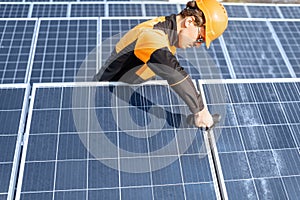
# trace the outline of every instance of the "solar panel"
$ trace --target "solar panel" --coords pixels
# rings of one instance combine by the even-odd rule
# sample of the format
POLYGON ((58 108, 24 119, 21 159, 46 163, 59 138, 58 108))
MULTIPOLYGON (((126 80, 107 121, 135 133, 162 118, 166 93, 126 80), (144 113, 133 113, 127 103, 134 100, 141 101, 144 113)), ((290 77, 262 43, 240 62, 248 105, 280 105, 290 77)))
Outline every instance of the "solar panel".
POLYGON ((36 20, 14 20, 2 19, 0 22, 0 79, 0 83, 23 83, 26 81, 27 71, 27 67, 29 62, 30 56, 30 51, 31 51, 34 32, 35 30, 36 20))
POLYGON ((224 39, 233 67, 235 73, 237 78, 278 78, 291 77, 289 70, 285 61, 279 49, 276 44, 271 32, 268 27, 265 21, 245 21, 233 20, 229 22, 227 30, 223 34, 224 39))
POLYGON ((185 117, 187 113, 187 109, 165 83, 130 87, 122 84, 101 84, 67 85, 34 85, 32 100, 29 111, 29 119, 25 135, 24 152, 22 159, 16 199, 41 198, 45 199, 56 198, 63 195, 74 196, 78 195, 86 199, 95 198, 137 199, 141 197, 148 199, 169 199, 172 191, 172 197, 188 197, 195 200, 199 195, 216 199, 216 188, 211 171, 211 164, 202 133, 197 129, 185 127, 185 117))
POLYGON ((1 122, 0 133, 0 143, 1 147, 0 158, 0 177, 1 181, 0 186, 0 197, 3 199, 9 199, 13 197, 14 189, 16 183, 17 169, 18 164, 19 160, 21 144, 21 138, 23 131, 24 118, 25 110, 22 111, 23 107, 24 98, 26 87, 26 85, 17 84, 15 85, 0 85, 0 95, 2 100, 0 103, 0 118, 1 122))
POLYGON ((193 79, 212 79, 231 78, 231 77, 227 63, 221 47, 220 40, 216 40, 211 43, 211 45, 208 50, 204 44, 199 48, 187 49, 181 50, 183 49, 177 49, 177 56, 180 63, 186 70, 190 74, 193 79))
POLYGON ((286 18, 299 19, 300 17, 300 6, 296 5, 292 5, 294 6, 279 6, 280 9, 285 19, 286 18))
POLYGON ((109 16, 143 16, 142 11, 141 4, 130 4, 110 3, 109 5, 108 3, 109 9, 109 16))
POLYGON ((90 19, 84 20, 62 20, 51 19, 47 20, 41 20, 40 28, 38 34, 37 42, 35 50, 33 65, 32 65, 30 82, 70 82, 74 81, 81 66, 84 71, 81 78, 81 81, 89 79, 89 74, 94 74, 96 67, 96 50, 95 50, 97 43, 97 20, 90 19))
POLYGON ((105 5, 103 4, 71 4, 71 17, 101 17, 105 16, 105 5))
POLYGON ((281 18, 280 15, 277 10, 275 6, 253 6, 247 5, 247 7, 249 11, 251 17, 254 18, 281 18))
POLYGON ((234 5, 224 4, 224 6, 227 12, 228 16, 229 17, 244 18, 248 18, 248 15, 244 5, 234 5))
POLYGON ((179 12, 176 4, 145 4, 146 16, 167 16, 173 14, 177 14, 179 12))
POLYGON ((68 5, 66 4, 34 4, 31 17, 67 17, 67 13, 68 5))
MULTIPOLYGON (((299 96, 299 79, 296 83, 292 80, 284 82, 278 80, 274 81, 270 80, 262 82, 259 80, 223 81, 223 84, 219 83, 209 84, 204 85, 206 92, 211 91, 213 86, 215 87, 219 86, 226 87, 227 99, 227 103, 233 108, 234 113, 227 112, 226 117, 234 118, 231 122, 229 121, 219 128, 214 130, 214 135, 217 147, 217 153, 219 158, 218 162, 223 175, 222 180, 228 195, 228 199, 264 199, 268 198, 275 199, 294 199, 299 192, 299 185, 300 171, 298 167, 300 163, 299 148, 299 135, 297 131, 299 127, 299 118, 296 114, 300 109, 299 96)), ((216 109, 222 104, 216 103, 209 103, 212 109, 216 109)))
POLYGON ((3 18, 21 18, 26 17, 28 16, 29 8, 30 5, 28 4, 0 4, 0 17, 3 18))
POLYGON ((282 21, 271 21, 272 25, 274 28, 286 55, 297 77, 300 77, 300 59, 298 55, 300 54, 300 48, 299 50, 300 40, 300 22, 298 21, 290 21, 286 22, 282 21))

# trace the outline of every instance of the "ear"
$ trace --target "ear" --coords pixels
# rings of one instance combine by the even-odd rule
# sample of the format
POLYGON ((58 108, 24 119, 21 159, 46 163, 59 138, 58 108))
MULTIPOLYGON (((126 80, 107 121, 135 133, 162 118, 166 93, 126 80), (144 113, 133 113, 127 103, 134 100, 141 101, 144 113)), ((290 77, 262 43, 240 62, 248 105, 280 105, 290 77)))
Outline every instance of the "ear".
POLYGON ((186 28, 192 25, 194 25, 195 17, 193 16, 189 16, 185 18, 185 23, 184 23, 186 28))

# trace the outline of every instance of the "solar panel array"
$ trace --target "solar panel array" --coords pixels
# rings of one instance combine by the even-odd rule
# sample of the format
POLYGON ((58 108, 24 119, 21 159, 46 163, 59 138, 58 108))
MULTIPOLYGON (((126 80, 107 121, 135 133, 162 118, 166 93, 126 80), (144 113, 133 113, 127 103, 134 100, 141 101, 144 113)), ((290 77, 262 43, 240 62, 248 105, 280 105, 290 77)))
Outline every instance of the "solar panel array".
POLYGON ((186 124, 185 120, 189 112, 187 107, 164 81, 154 81, 141 85, 128 85, 120 83, 91 83, 92 78, 109 55, 119 38, 136 25, 151 18, 179 12, 186 5, 164 2, 88 1, 31 1, 0 2, 0 94, 1 98, 0 107, 0 142, 2 149, 0 156, 0 199, 184 199, 298 199, 300 184, 300 146, 299 132, 300 90, 300 47, 300 6, 284 4, 251 4, 225 3, 229 17, 229 25, 225 33, 211 44, 209 50, 202 46, 197 49, 177 50, 178 60, 195 81, 204 98, 212 113, 219 113, 223 116, 220 125, 211 132, 202 131, 186 124))

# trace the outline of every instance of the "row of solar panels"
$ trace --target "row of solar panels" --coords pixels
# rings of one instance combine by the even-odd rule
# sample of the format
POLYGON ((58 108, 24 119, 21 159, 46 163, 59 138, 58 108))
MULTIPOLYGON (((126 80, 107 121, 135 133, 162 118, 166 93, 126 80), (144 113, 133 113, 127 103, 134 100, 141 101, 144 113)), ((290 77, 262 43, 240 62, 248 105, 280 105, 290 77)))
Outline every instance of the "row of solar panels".
MULTIPOLYGON (((51 18, 29 19, 0 19, 0 83, 57 82, 89 81, 109 55, 120 35, 139 23, 150 18, 110 18, 104 18, 64 19, 51 18)), ((215 79, 226 78, 291 78, 300 77, 300 20, 260 19, 245 19, 230 19, 228 28, 220 38, 214 41, 207 51, 205 47, 182 50, 177 49, 177 56, 181 64, 194 79, 205 78, 215 79)))
POLYGON ((0 104, 0 115, 2 123, 0 130, 1 151, 0 156, 0 200, 14 195, 14 187, 18 178, 16 199, 118 199, 191 199, 218 199, 220 186, 224 196, 230 199, 297 199, 300 191, 300 154, 299 119, 300 105, 300 79, 241 80, 202 81, 202 90, 211 111, 221 113, 224 120, 220 127, 214 130, 213 142, 217 144, 215 169, 210 153, 205 150, 208 144, 207 135, 199 133, 197 129, 182 126, 187 109, 183 102, 175 96, 165 83, 161 83, 132 87, 133 91, 131 101, 126 102, 113 96, 112 86, 119 94, 126 94, 129 86, 87 83, 34 84, 31 93, 29 84, 0 85, 0 92, 2 100, 0 104), (218 172, 221 183, 217 184, 214 170, 218 172), (21 156, 20 151, 22 140, 24 144, 21 156), (18 173, 19 157, 21 157, 20 170, 18 173), (124 113, 131 113, 126 118, 124 113), (31 99, 29 109, 29 94, 31 99), (24 130, 26 117, 28 119, 24 130))
MULTIPOLYGON (((95 3, 91 2, 87 3, 81 3, 77 2, 69 3, 40 3, 0 3, 0 17, 5 18, 41 17, 97 17, 132 16, 163 16, 178 12, 186 6, 183 4, 165 3, 163 2, 159 3, 149 2, 145 3, 141 2, 129 3, 120 2, 100 3, 95 3)), ((272 4, 224 4, 227 10, 229 17, 246 18, 287 18, 300 19, 300 5, 272 4)))

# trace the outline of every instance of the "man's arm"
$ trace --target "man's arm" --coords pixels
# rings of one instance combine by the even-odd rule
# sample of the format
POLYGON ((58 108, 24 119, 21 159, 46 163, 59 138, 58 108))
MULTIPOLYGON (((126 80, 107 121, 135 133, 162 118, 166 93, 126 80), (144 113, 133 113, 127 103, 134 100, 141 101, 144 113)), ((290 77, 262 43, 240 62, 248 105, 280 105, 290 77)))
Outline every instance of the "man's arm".
POLYGON ((176 57, 166 48, 164 49, 159 49, 154 52, 151 56, 147 64, 151 69, 156 74, 166 80, 167 80, 172 89, 177 93, 188 106, 191 112, 194 114, 200 111, 204 108, 203 102, 201 96, 197 91, 190 77, 186 72, 179 64, 176 57))

